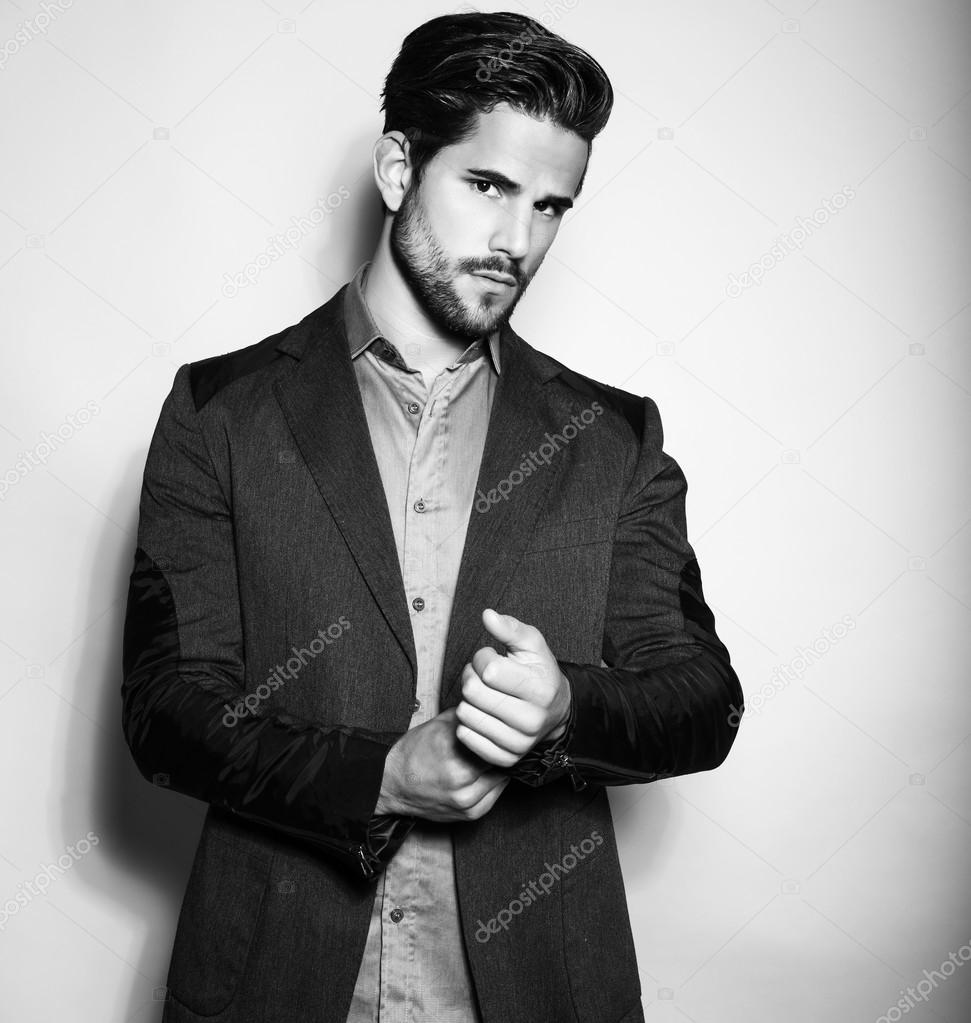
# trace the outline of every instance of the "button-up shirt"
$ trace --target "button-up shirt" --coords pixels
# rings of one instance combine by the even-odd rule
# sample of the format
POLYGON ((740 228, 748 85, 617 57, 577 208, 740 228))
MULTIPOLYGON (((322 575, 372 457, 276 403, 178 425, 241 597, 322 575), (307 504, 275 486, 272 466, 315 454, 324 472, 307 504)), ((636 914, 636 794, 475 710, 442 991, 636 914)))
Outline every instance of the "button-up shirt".
MULTIPOLYGON (((411 728, 438 715, 445 646, 458 572, 499 370, 499 332, 470 344, 460 356, 429 383, 380 332, 366 304, 362 288, 370 262, 363 263, 345 291, 345 322, 350 352, 389 509, 413 630, 417 659, 417 689, 411 728)), ((347 1023, 480 1023, 459 919, 450 824, 419 820, 378 880, 368 934, 347 1023)))

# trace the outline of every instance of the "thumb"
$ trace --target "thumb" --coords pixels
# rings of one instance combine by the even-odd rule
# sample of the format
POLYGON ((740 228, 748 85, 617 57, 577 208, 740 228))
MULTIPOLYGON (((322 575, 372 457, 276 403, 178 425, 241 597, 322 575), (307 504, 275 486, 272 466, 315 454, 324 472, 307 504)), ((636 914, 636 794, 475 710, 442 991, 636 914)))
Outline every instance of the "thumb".
POLYGON ((537 652, 537 646, 533 639, 533 633, 519 620, 512 615, 502 614, 491 608, 486 608, 483 612, 482 617, 483 623, 491 635, 505 644, 508 649, 537 652))

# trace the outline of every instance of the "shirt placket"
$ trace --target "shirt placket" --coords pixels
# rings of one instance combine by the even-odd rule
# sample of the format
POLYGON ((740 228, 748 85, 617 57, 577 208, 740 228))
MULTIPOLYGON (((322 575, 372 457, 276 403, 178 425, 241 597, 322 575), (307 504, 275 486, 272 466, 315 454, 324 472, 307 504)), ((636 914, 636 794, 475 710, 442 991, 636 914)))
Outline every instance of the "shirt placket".
MULTIPOLYGON (((438 681, 436 675, 436 636, 444 636, 452 600, 452 581, 440 573, 438 551, 446 538, 440 535, 442 516, 436 515, 446 483, 442 470, 446 463, 449 397, 457 376, 465 367, 440 372, 427 393, 418 374, 400 374, 400 380, 415 436, 408 471, 400 564, 406 596, 409 603, 417 660, 416 696, 410 728, 436 717, 439 703, 438 681), (422 406, 415 415, 414 405, 422 406)), ((406 856, 396 855, 384 873, 382 918, 381 1023, 420 1023, 421 992, 417 990, 415 955, 423 924, 416 907, 426 906, 430 893, 424 890, 428 880, 447 863, 445 843, 451 841, 443 834, 412 845, 406 856)))

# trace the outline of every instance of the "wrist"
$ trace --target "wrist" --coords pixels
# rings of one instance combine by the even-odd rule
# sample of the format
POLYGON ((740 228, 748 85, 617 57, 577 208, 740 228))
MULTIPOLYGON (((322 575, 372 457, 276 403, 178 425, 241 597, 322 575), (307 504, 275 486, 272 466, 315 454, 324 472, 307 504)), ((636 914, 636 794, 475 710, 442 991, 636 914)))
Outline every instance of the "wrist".
POLYGON ((566 705, 558 719, 558 723, 544 737, 543 742, 552 742, 561 738, 567 730, 570 721, 572 709, 572 689, 568 680, 561 671, 561 675, 567 696, 566 705))
POLYGON ((399 779, 400 775, 399 755, 396 745, 392 745, 386 757, 379 795, 373 811, 374 816, 400 813, 400 804, 395 794, 400 791, 399 779))

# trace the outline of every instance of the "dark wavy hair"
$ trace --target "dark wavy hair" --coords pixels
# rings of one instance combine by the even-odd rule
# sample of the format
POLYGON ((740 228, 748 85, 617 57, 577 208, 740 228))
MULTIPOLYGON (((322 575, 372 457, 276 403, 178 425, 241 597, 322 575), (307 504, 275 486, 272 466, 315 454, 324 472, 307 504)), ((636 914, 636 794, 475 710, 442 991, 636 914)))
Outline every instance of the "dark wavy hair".
POLYGON ((507 12, 442 15, 423 24, 407 35, 383 85, 381 109, 385 112, 384 131, 401 130, 408 139, 415 186, 420 183, 424 167, 441 148, 467 140, 474 134, 479 113, 487 113, 503 101, 521 113, 547 120, 578 135, 588 143, 588 162, 593 140, 606 124, 613 106, 613 91, 606 72, 592 56, 525 15, 507 12))

